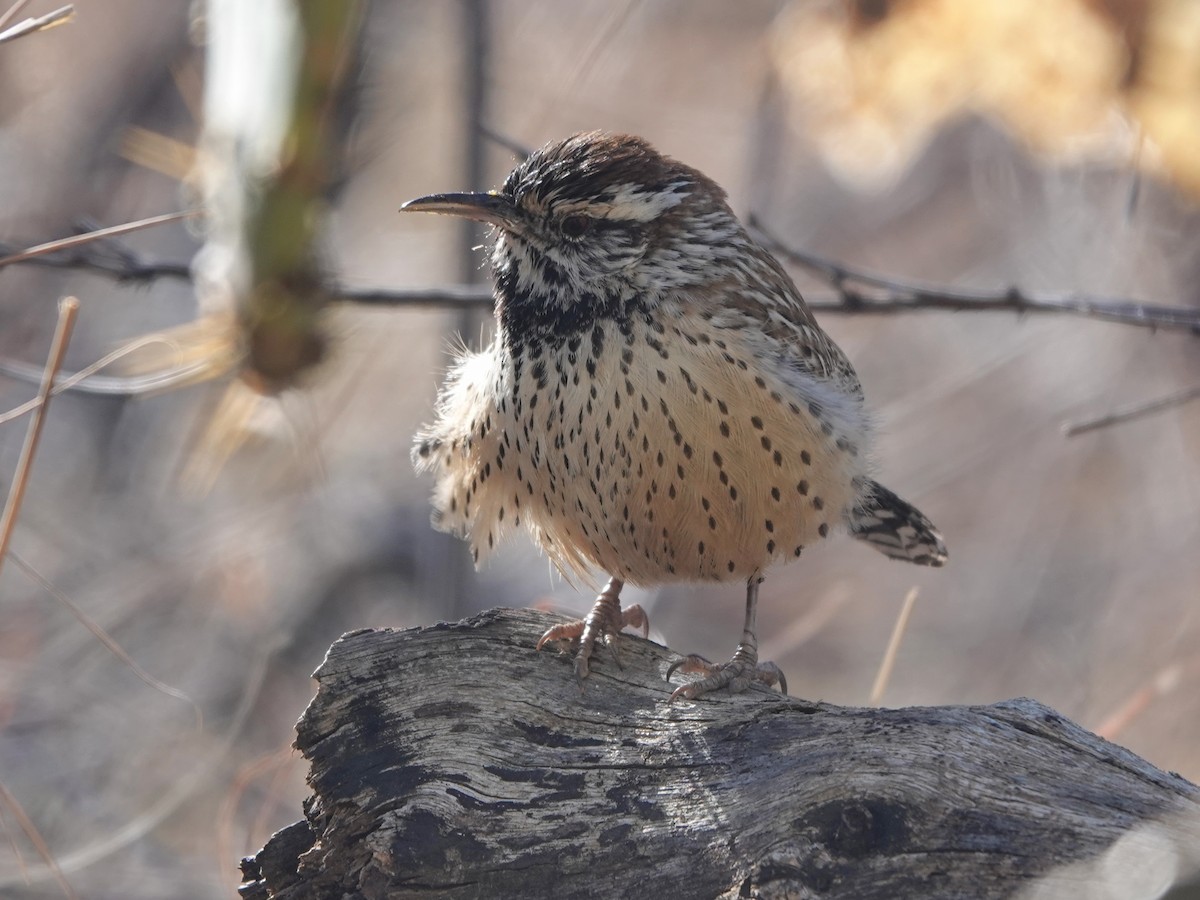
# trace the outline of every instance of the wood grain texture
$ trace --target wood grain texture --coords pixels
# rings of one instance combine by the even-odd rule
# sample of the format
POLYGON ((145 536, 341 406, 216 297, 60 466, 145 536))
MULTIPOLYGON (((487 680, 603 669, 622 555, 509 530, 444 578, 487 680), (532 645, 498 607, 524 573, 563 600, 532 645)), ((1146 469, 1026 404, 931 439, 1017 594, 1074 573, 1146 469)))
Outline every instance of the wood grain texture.
MULTIPOLYGON (((409 630, 352 632, 335 643, 318 672, 319 691, 297 726, 297 745, 311 765, 304 820, 278 833, 244 868, 247 898, 400 897, 795 897, 799 898, 1006 897, 1037 888, 1044 873, 1096 858, 1143 823, 1200 819, 1200 790, 1027 699, 974 707, 857 709, 787 698, 763 689, 667 705, 670 688, 661 676, 676 656, 664 647, 629 635, 622 640, 622 669, 601 651, 582 695, 565 658, 532 650, 538 635, 558 618, 533 611, 493 610, 462 622, 409 630)), ((1174 855, 1184 864, 1190 851, 1181 839, 1174 855)), ((1088 876, 1075 868, 1069 881, 1073 890, 1088 876)))

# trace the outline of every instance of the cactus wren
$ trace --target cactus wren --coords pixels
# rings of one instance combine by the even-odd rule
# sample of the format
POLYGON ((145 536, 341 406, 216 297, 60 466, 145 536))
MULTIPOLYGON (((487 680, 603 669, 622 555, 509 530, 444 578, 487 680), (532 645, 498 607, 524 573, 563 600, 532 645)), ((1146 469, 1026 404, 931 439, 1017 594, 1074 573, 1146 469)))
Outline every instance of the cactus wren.
POLYGON ((402 209, 470 217, 495 227, 492 253, 497 331, 491 347, 458 359, 439 397, 437 421, 417 435, 413 458, 418 469, 436 472, 434 524, 468 537, 477 566, 509 531, 523 524, 564 575, 601 569, 611 577, 586 619, 549 629, 537 644, 568 640, 577 646, 574 668, 582 686, 597 639, 616 651, 617 634, 626 626, 649 628, 641 607, 620 608, 619 593, 626 581, 644 586, 679 581, 741 581, 747 584, 744 631, 732 660, 718 665, 693 655, 670 667, 703 676, 676 689, 671 698, 693 698, 721 686, 739 692, 755 681, 787 687, 777 666, 758 662, 755 617, 758 586, 768 565, 798 558, 805 547, 841 528, 890 557, 938 567, 947 559, 943 541, 925 515, 870 478, 870 422, 859 381, 847 357, 821 328, 778 261, 751 238, 727 205, 725 192, 703 173, 656 152, 638 137, 592 132, 546 145, 517 165, 498 192, 430 195, 407 203, 402 209))

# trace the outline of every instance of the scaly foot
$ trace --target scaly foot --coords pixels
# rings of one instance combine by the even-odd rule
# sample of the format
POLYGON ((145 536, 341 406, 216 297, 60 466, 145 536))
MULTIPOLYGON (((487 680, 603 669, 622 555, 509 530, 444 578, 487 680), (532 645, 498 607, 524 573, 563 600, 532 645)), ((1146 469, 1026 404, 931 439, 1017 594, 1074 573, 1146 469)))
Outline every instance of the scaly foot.
POLYGON ((787 694, 786 678, 774 662, 757 663, 755 652, 740 644, 732 659, 725 663, 715 664, 698 655, 691 655, 672 664, 666 674, 667 681, 675 671, 700 674, 705 677, 679 687, 672 692, 669 702, 681 699, 695 699, 711 691, 726 688, 733 693, 744 692, 755 680, 770 687, 778 684, 783 694, 787 694))
POLYGON ((772 662, 759 663, 756 633, 756 608, 760 577, 754 575, 747 581, 746 611, 742 638, 730 662, 715 664, 698 655, 691 655, 672 664, 666 674, 667 681, 677 669, 686 673, 700 673, 704 677, 673 690, 669 703, 679 699, 695 699, 708 692, 722 688, 734 693, 745 691, 755 680, 770 687, 779 684, 783 695, 787 693, 786 679, 777 665, 772 662))
POLYGON ((547 642, 558 641, 569 642, 570 647, 576 650, 574 665, 575 674, 582 691, 584 679, 589 675, 589 661, 595 644, 600 638, 609 649, 617 665, 622 666, 616 643, 621 631, 628 626, 641 628, 644 637, 648 637, 649 629, 648 617, 642 608, 637 604, 621 609, 619 594, 624 582, 613 577, 597 598, 591 610, 584 619, 553 626, 542 635, 535 648, 540 651, 547 642))

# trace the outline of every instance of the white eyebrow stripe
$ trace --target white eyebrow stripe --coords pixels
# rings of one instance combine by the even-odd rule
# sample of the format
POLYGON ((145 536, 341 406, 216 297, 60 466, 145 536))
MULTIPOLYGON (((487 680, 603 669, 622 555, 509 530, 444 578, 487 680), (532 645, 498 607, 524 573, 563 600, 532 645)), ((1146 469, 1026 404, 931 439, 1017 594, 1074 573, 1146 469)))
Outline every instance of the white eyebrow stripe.
POLYGON ((553 204, 556 214, 567 215, 574 213, 585 213, 595 217, 637 222, 649 222, 667 210, 680 204, 689 196, 691 183, 687 181, 676 181, 663 188, 649 188, 639 183, 625 183, 609 187, 603 192, 610 198, 603 201, 581 200, 554 203, 554 197, 546 198, 553 204))

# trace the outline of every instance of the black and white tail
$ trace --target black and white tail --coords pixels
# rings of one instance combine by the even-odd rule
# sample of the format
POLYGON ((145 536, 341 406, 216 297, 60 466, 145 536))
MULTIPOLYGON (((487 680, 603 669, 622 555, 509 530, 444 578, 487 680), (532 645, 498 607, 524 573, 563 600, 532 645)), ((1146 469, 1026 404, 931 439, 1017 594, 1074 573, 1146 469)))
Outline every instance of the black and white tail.
POLYGON ((918 564, 938 567, 944 565, 947 559, 947 550, 940 534, 926 516, 894 493, 876 482, 870 481, 864 491, 859 507, 851 512, 850 529, 853 536, 867 543, 888 557, 918 564))

